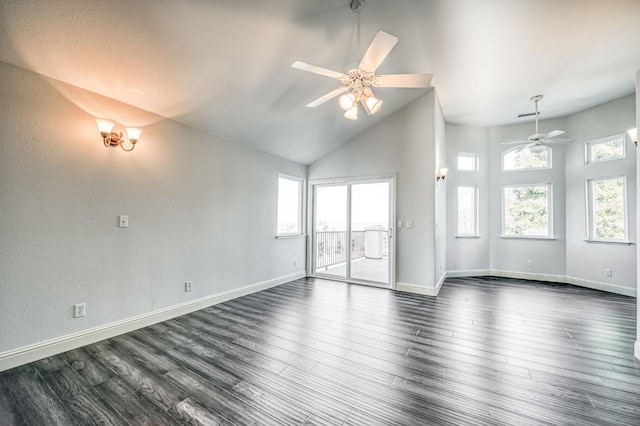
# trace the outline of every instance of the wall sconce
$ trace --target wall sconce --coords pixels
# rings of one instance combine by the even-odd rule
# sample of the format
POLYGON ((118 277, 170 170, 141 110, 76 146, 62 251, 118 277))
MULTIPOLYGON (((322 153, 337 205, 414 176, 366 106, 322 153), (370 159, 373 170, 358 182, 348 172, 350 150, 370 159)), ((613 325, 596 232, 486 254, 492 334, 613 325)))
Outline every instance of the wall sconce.
POLYGON ((442 180, 440 179, 444 180, 448 171, 448 168, 438 168, 436 174, 437 181, 442 180))
POLYGON ((142 131, 137 128, 126 128, 127 135, 129 140, 132 145, 130 149, 126 149, 123 143, 125 140, 122 133, 116 133, 112 131, 114 123, 110 121, 101 119, 97 119, 96 121, 105 146, 120 146, 125 151, 133 151, 142 131))
POLYGON ((627 131, 631 139, 637 147, 638 138, 637 135, 637 128, 632 128, 627 131))

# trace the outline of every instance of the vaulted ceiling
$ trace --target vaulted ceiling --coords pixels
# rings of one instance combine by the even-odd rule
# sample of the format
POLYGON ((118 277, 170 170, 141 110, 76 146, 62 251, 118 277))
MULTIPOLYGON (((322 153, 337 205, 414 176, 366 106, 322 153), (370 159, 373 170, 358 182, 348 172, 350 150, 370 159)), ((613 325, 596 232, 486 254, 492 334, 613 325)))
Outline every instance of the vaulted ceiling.
MULTIPOLYGON (((0 60, 228 138, 266 152, 308 164, 424 94, 427 89, 376 89, 376 95, 384 101, 383 111, 371 117, 364 114, 356 121, 345 120, 335 100, 312 109, 304 105, 340 85, 339 81, 293 69, 290 63, 299 60, 342 72, 358 60, 356 50, 356 14, 349 8, 350 0, 11 0, 0 3, 0 60)), ((640 0, 367 0, 360 17, 363 50, 379 29, 399 37, 399 42, 377 71, 382 74, 426 72, 435 74, 433 81, 447 121, 480 126, 507 124, 522 121, 516 115, 532 111, 531 95, 544 94, 541 118, 559 117, 635 92, 635 73, 640 67, 640 0)))

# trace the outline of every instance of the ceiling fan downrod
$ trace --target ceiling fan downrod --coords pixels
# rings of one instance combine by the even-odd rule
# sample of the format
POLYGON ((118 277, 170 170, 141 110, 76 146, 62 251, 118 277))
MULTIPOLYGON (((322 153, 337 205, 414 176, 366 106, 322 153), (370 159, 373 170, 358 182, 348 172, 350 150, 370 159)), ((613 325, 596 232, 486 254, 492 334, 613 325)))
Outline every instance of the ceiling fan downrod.
POLYGON ((538 135, 539 133, 538 118, 539 116, 538 103, 543 97, 543 95, 536 95, 529 99, 534 102, 535 106, 535 134, 538 135))

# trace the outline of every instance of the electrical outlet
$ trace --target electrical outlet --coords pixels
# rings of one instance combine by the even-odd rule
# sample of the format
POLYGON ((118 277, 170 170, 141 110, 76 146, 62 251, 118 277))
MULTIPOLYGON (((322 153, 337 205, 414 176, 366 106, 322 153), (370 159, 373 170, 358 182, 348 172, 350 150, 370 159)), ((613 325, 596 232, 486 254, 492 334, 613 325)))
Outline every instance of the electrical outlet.
POLYGON ((74 317, 77 318, 82 317, 86 315, 86 303, 80 303, 74 305, 74 317))
POLYGON ((612 277, 612 269, 605 269, 605 276, 608 277, 612 277))
POLYGON ((185 292, 189 292, 192 291, 192 281, 186 281, 185 284, 185 292))
POLYGON ((529 260, 527 262, 527 266, 529 267, 533 267, 533 261, 529 260))

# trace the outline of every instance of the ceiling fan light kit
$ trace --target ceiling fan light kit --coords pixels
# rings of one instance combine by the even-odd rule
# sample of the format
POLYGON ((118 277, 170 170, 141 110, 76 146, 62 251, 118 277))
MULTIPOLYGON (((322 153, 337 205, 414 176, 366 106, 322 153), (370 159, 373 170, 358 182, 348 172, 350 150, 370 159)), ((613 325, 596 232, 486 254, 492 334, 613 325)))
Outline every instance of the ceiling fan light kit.
MULTIPOLYGON (((346 73, 342 73, 299 61, 295 61, 290 67, 336 79, 341 82, 342 86, 305 105, 309 107, 316 107, 340 95, 338 102, 341 109, 345 110, 344 117, 353 121, 357 119, 358 102, 360 103, 367 114, 372 115, 376 113, 381 109, 383 101, 375 97, 371 87, 414 88, 427 88, 431 86, 432 74, 412 74, 376 75, 375 72, 379 66, 398 42, 398 38, 382 31, 378 31, 358 65, 346 73)), ((359 13, 364 4, 364 0, 352 0, 350 4, 352 11, 359 13)), ((359 52, 360 26, 360 21, 358 17, 357 26, 358 50, 359 52)))

